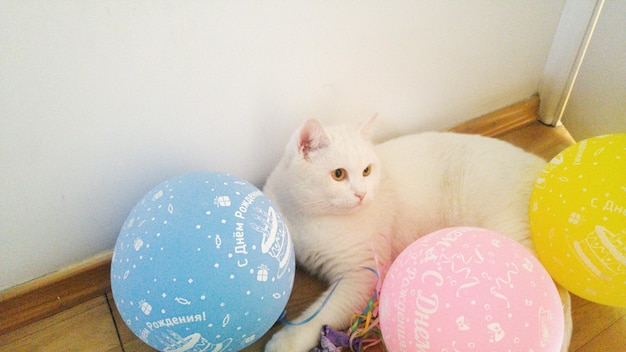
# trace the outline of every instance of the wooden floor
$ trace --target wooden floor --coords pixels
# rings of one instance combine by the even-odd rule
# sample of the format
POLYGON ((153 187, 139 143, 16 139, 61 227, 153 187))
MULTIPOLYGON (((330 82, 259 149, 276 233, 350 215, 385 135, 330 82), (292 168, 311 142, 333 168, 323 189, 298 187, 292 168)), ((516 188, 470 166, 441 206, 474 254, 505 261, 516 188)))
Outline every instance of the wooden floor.
MULTIPOLYGON (((122 322, 109 293, 66 310, 58 314, 0 336, 0 351, 94 351, 122 351, 127 352, 154 351, 134 336, 122 322)), ((573 297, 573 308, 574 330, 570 351, 626 351, 626 308, 609 307, 596 304, 577 297, 573 297)), ((498 137, 520 146, 548 159, 574 142, 563 127, 553 128, 544 126, 538 123, 532 123, 498 137)), ((296 283, 288 306, 289 318, 295 315, 314 300, 316 296, 323 290, 324 286, 304 273, 297 272, 296 283)), ((281 327, 275 326, 267 335, 244 351, 262 351, 265 343, 272 333, 281 327)))

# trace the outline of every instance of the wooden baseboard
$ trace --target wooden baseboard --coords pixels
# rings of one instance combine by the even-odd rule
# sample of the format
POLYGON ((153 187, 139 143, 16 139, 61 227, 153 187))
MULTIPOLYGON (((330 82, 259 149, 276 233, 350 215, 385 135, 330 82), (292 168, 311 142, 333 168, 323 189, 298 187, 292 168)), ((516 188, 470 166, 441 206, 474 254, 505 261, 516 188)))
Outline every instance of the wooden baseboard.
POLYGON ((79 263, 66 267, 59 271, 4 291, 0 292, 0 335, 53 315, 104 294, 110 290, 110 270, 112 251, 101 254, 79 263))
MULTIPOLYGON (((110 291, 110 270, 112 251, 110 251, 46 276, 4 291, 0 293, 0 335, 27 325, 31 323, 48 317, 110 291)), ((534 96, 526 100, 497 111, 467 122, 450 130, 455 132, 479 134, 494 137, 502 135, 534 122, 538 120, 539 96, 534 96)))
POLYGON ((539 96, 535 95, 523 101, 466 122, 450 129, 450 131, 462 133, 479 134, 484 136, 497 137, 535 122, 540 118, 538 114, 540 101, 539 96))

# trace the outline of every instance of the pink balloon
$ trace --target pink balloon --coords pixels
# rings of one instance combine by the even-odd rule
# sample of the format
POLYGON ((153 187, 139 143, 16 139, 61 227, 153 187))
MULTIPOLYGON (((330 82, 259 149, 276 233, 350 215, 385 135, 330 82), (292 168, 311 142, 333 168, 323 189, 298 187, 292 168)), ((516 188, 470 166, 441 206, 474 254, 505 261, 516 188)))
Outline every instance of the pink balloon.
POLYGON ((423 237, 406 248, 393 263, 384 280, 380 295, 379 312, 381 329, 385 343, 389 351, 397 352, 434 351, 474 351, 478 352, 497 351, 559 351, 562 343, 564 328, 562 304, 555 286, 548 273, 532 253, 516 242, 495 232, 478 228, 456 227, 437 231, 423 237))

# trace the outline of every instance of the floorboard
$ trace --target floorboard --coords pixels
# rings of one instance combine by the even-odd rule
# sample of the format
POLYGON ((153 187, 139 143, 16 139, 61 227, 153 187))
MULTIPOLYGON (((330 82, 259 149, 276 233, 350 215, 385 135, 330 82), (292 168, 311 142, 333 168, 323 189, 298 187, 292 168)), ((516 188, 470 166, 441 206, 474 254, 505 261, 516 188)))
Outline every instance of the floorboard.
POLYGON ((49 318, 38 321, 25 327, 0 336, 0 351, 17 351, 66 352, 98 351, 107 352, 122 352, 123 350, 118 338, 116 328, 105 296, 101 296, 57 314, 49 318))

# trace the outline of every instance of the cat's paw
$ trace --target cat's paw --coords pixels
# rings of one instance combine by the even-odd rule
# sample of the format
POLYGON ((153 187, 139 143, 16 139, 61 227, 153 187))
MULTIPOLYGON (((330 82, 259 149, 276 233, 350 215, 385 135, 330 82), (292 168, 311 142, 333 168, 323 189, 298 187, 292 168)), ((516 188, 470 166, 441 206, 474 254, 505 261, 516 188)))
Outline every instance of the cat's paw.
POLYGON ((318 344, 320 336, 320 331, 315 332, 314 330, 301 327, 285 327, 274 335, 270 341, 265 345, 265 352, 308 352, 318 344))

